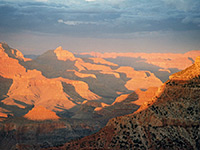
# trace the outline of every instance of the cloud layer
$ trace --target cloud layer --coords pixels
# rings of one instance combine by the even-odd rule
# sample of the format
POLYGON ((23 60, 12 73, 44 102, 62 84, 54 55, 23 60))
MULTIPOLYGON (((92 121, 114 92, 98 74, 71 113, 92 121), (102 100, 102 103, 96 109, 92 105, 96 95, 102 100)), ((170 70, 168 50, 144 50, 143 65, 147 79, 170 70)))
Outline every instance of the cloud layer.
MULTIPOLYGON (((135 35, 141 36, 143 32, 147 35, 152 35, 152 33, 156 33, 171 32, 171 33, 178 32, 195 31, 200 32, 200 0, 150 0, 106 0, 0 0, 0 32, 5 34, 10 33, 35 32, 41 33, 75 37, 100 38, 133 38, 138 37, 135 35)), ((190 36, 195 36, 191 35, 187 35, 190 36)))
POLYGON ((143 0, 136 1, 128 0, 48 0, 22 1, 9 1, 1 1, 0 8, 0 17, 1 21, 0 26, 3 30, 9 31, 27 30, 43 32, 68 33, 78 30, 82 33, 88 33, 88 31, 94 32, 95 31, 101 33, 113 32, 114 33, 146 31, 169 30, 199 30, 200 20, 200 0, 179 0, 175 1, 171 0, 151 0, 153 1, 143 0))

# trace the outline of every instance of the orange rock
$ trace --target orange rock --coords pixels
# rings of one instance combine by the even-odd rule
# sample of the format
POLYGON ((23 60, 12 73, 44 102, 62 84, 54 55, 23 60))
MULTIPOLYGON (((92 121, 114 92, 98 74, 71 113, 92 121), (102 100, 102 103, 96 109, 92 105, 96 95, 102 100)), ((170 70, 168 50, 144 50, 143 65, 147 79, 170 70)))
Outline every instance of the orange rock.
POLYGON ((17 59, 21 61, 29 61, 32 59, 28 58, 25 58, 24 56, 19 50, 10 48, 6 43, 0 43, 0 47, 1 51, 5 52, 9 57, 17 59))
POLYGON ((74 72, 75 75, 81 78, 84 78, 91 77, 96 79, 96 75, 92 74, 82 73, 75 70, 65 70, 68 72, 74 72))
POLYGON ((94 63, 99 64, 107 65, 112 66, 118 66, 118 65, 111 62, 104 60, 106 59, 98 58, 91 58, 89 59, 93 60, 94 63))
POLYGON ((76 59, 72 53, 66 50, 63 50, 61 46, 57 48, 54 50, 54 52, 56 55, 58 59, 59 60, 63 60, 64 61, 69 60, 74 61, 76 59))
POLYGON ((14 59, 9 57, 7 53, 5 51, 1 44, 0 45, 0 65, 1 63, 0 68, 0 75, 6 78, 14 78, 16 76, 21 76, 21 74, 22 74, 27 70, 24 67, 19 64, 18 60, 14 59))
POLYGON ((135 90, 139 88, 142 89, 147 89, 149 87, 157 87, 155 86, 160 87, 158 86, 162 85, 162 81, 159 79, 152 73, 148 71, 135 71, 133 68, 129 67, 121 67, 116 70, 116 72, 118 72, 125 73, 128 79, 129 78, 130 78, 125 85, 126 88, 130 90, 135 90))
POLYGON ((101 65, 94 64, 88 63, 81 61, 82 62, 78 61, 75 63, 75 65, 78 69, 79 67, 79 71, 84 70, 85 70, 86 67, 88 71, 89 70, 97 70, 108 71, 112 71, 112 70, 109 66, 101 65))
POLYGON ((191 51, 184 54, 174 53, 100 53, 96 52, 86 53, 81 53, 81 55, 89 55, 100 58, 112 58, 123 57, 136 58, 140 58, 144 60, 140 60, 140 61, 155 65, 156 66, 167 69, 170 68, 176 68, 181 70, 184 69, 189 66, 193 63, 191 59, 195 60, 196 56, 200 55, 200 50, 195 50, 197 51, 191 51))
POLYGON ((13 99, 32 105, 33 104, 39 104, 44 106, 52 110, 54 109, 58 109, 57 105, 58 106, 61 107, 65 109, 69 109, 75 106, 77 104, 75 104, 67 98, 66 94, 63 90, 63 87, 61 82, 57 80, 51 79, 47 79, 47 78, 43 76, 41 72, 36 70, 27 70, 21 65, 20 65, 18 60, 13 58, 10 58, 6 52, 6 51, 1 45, 0 50, 0 76, 1 76, 5 78, 9 78, 13 80, 13 82, 11 86, 8 91, 7 96, 8 94, 9 98, 5 98, 2 102, 5 104, 10 105, 14 105, 18 106, 22 108, 25 107, 18 104, 13 101, 13 99))
MULTIPOLYGON (((63 82, 64 82, 71 85, 75 88, 76 93, 78 94, 83 98, 87 100, 96 100, 101 98, 101 97, 90 91, 89 88, 88 84, 82 81, 74 80, 65 79, 60 77, 56 79, 63 82)), ((70 91, 69 92, 70 94, 70 91)))
POLYGON ((111 104, 114 105, 115 103, 119 103, 127 99, 130 94, 123 94, 121 95, 115 99, 115 101, 111 104))
POLYGON ((120 78, 120 77, 119 73, 118 73, 114 71, 100 71, 101 74, 106 74, 115 76, 116 78, 120 78))
POLYGON ((54 112, 49 110, 42 106, 35 106, 34 108, 27 113, 24 117, 30 120, 56 120, 60 118, 56 115, 56 113, 54 112))
POLYGON ((155 94, 158 89, 157 87, 151 87, 149 88, 145 91, 143 91, 139 89, 138 89, 134 92, 138 95, 138 99, 137 100, 132 102, 133 103, 137 105, 141 105, 146 102, 154 96, 155 96, 155 94))

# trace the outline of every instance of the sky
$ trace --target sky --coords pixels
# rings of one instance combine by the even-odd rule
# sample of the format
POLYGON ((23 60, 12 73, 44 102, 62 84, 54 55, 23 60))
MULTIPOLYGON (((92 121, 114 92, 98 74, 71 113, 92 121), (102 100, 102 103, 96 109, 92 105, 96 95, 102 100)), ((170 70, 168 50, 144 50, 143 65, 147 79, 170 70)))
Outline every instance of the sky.
POLYGON ((8 43, 11 47, 16 48, 23 52, 25 54, 41 54, 50 49, 54 49, 59 46, 62 46, 63 48, 75 53, 95 51, 98 52, 148 52, 146 53, 156 52, 167 53, 165 52, 182 53, 192 50, 200 50, 200 0, 0 0, 0 41, 8 43))

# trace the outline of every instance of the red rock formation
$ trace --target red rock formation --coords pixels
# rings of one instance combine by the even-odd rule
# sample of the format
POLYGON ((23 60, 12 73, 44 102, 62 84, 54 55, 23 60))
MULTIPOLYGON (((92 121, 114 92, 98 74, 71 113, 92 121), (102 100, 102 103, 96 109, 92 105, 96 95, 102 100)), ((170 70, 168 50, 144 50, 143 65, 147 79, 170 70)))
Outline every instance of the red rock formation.
MULTIPOLYGON (((143 91, 139 89, 138 89, 134 92, 138 95, 138 99, 135 101, 131 103, 133 103, 140 106, 144 103, 146 102, 154 96, 155 96, 155 94, 158 89, 157 87, 151 87, 149 88, 145 91, 143 91)), ((130 96, 131 98, 131 95, 130 96)))
POLYGON ((118 66, 118 65, 111 62, 105 60, 101 58, 90 58, 94 63, 99 64, 107 65, 112 66, 118 66))
POLYGON ((66 50, 63 50, 61 46, 57 48, 54 50, 54 52, 56 55, 58 60, 63 60, 64 61, 68 60, 73 61, 76 59, 72 53, 66 50))
POLYGON ((88 70, 99 70, 108 71, 112 71, 112 69, 108 66, 96 64, 87 63, 83 61, 76 61, 75 66, 80 70, 78 71, 85 70, 85 68, 88 70))
POLYGON ((9 57, 17 59, 21 61, 28 61, 32 60, 29 58, 25 58, 24 56, 19 50, 10 48, 6 43, 0 43, 0 47, 1 51, 5 52, 5 54, 6 52, 9 57))
POLYGON ((130 94, 125 94, 121 95, 115 99, 115 101, 111 104, 113 105, 117 103, 119 103, 126 102, 135 104, 140 106, 141 105, 146 102, 155 95, 155 94, 158 89, 157 87, 151 87, 149 88, 145 91, 140 90, 142 89, 137 89, 137 90, 130 94))
POLYGON ((139 88, 142 89, 148 89, 146 88, 155 86, 159 87, 162 83, 163 82, 159 79, 152 73, 148 71, 136 71, 132 68, 130 67, 121 67, 117 69, 116 72, 125 73, 128 79, 129 78, 130 78, 125 85, 126 88, 130 90, 135 90, 139 88))
POLYGON ((158 66, 165 69, 170 68, 176 68, 181 70, 187 68, 185 67, 189 67, 193 63, 191 59, 195 60, 196 56, 200 55, 200 50, 195 50, 197 51, 191 51, 184 54, 164 53, 126 53, 100 53, 96 52, 86 53, 81 53, 81 55, 89 55, 100 58, 113 58, 122 57, 137 58, 141 58, 140 62, 141 61, 158 66), (142 60, 143 59, 145 60, 142 60))
POLYGON ((96 79, 96 75, 92 74, 82 73, 75 70, 65 70, 68 72, 74 72, 74 73, 77 77, 84 78, 91 77, 96 79))
POLYGON ((75 140, 65 144, 64 146, 57 148, 50 148, 53 149, 60 149, 58 150, 66 149, 70 150, 71 149, 148 149, 152 150, 157 149, 179 149, 184 150, 191 149, 198 150, 200 145, 200 139, 198 131, 200 130, 200 123, 199 119, 200 113, 200 94, 200 57, 198 57, 195 63, 190 67, 182 71, 175 74, 162 86, 160 88, 155 96, 142 106, 141 106, 139 110, 133 114, 128 115, 111 119, 105 127, 97 133, 90 136, 85 137, 79 140, 75 140))
POLYGON ((24 108, 24 106, 15 102, 13 99, 14 99, 29 105, 36 104, 44 105, 46 107, 51 110, 60 110, 56 107, 61 107, 67 109, 69 109, 75 106, 74 102, 69 101, 67 97, 65 92, 63 90, 62 84, 60 81, 53 79, 47 79, 47 78, 43 76, 41 72, 36 70, 26 70, 23 66, 19 64, 18 60, 15 59, 8 56, 7 52, 1 45, 0 50, 0 76, 14 80, 13 81, 13 82, 7 93, 8 98, 5 98, 2 102, 6 105, 15 105, 19 107, 24 108))
MULTIPOLYGON (((0 104, 0 117, 8 117, 8 119, 3 121, 9 121, 19 116, 20 119, 15 122, 21 121, 26 123, 33 122, 38 122, 39 127, 35 127, 33 131, 29 132, 27 131, 32 127, 20 126, 20 131, 14 127, 15 123, 9 129, 9 136, 11 129, 17 135, 16 139, 22 135, 28 134, 31 138, 36 136, 41 129, 40 124, 45 120, 58 119, 58 114, 62 120, 71 117, 69 121, 71 125, 76 119, 73 118, 85 119, 84 122, 80 121, 83 125, 87 119, 91 125, 86 125, 78 127, 76 135, 73 131, 70 126, 70 133, 69 138, 91 134, 91 132, 100 128, 99 122, 104 123, 113 116, 117 116, 129 112, 134 112, 142 102, 146 100, 148 96, 153 93, 147 91, 135 90, 136 94, 127 95, 127 98, 122 99, 112 105, 93 100, 98 100, 100 99, 105 101, 109 100, 113 103, 113 99, 121 93, 127 93, 128 89, 133 90, 139 88, 146 89, 150 86, 159 85, 163 83, 149 71, 137 71, 130 67, 120 67, 101 58, 83 59, 79 58, 75 58, 73 54, 64 50, 60 47, 53 51, 49 51, 39 57, 35 60, 24 62, 26 61, 18 51, 8 47, 5 51, 5 46, 1 46, 0 49, 0 87, 1 89, 0 94, 3 96, 0 104), (94 120, 98 120, 98 127, 95 126, 94 120), (30 109, 33 104, 37 107, 30 110, 30 109), (20 118, 23 115, 30 120, 20 118), (23 129, 26 129, 27 133, 23 134, 23 129), (86 101, 82 104, 85 99, 86 101)), ((57 128, 53 125, 51 129, 51 120, 48 127, 53 131, 57 132, 57 128)), ((57 124, 63 127, 66 122, 57 124)), ((29 139, 24 138, 25 143, 31 143, 25 140, 29 139)), ((2 122, 2 127, 4 130, 4 122, 2 122)), ((57 138, 58 133, 54 134, 57 138)), ((52 134, 46 136, 48 137, 52 134)))
POLYGON ((0 75, 5 78, 12 78, 16 76, 19 76, 27 70, 17 62, 19 61, 15 59, 9 57, 7 53, 6 53, 4 48, 3 47, 1 43, 0 45, 0 65, 1 63, 0 68, 0 75))
MULTIPOLYGON (((82 81, 74 80, 65 79, 60 77, 61 78, 57 78, 57 80, 64 82, 67 84, 68 84, 72 85, 75 89, 75 92, 81 96, 83 98, 89 100, 96 100, 101 98, 101 97, 94 93, 89 90, 89 88, 88 84, 82 81)), ((67 93, 68 93, 67 89, 66 92, 67 93)), ((70 94, 70 91, 69 92, 70 94)))
POLYGON ((24 117, 30 120, 56 120, 60 118, 56 115, 56 113, 50 110, 49 110, 42 106, 35 106, 34 108, 27 113, 24 117))
POLYGON ((123 94, 116 98, 114 102, 110 105, 99 106, 94 109, 94 110, 97 114, 102 115, 104 119, 108 119, 113 118, 114 115, 115 117, 124 115, 132 113, 136 111, 142 104, 147 102, 148 100, 154 96, 158 88, 156 87, 152 87, 150 88, 149 88, 145 91, 138 89, 130 94, 123 94))

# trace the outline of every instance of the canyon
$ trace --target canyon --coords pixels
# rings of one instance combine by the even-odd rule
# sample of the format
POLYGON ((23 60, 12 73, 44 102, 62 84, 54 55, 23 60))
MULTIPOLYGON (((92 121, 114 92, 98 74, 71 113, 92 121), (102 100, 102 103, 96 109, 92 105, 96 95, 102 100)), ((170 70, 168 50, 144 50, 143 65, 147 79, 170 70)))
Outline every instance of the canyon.
POLYGON ((51 148, 52 150, 73 149, 147 149, 151 150, 160 149, 174 149, 189 150, 187 149, 198 150, 200 147, 200 96, 199 97, 200 89, 200 57, 197 57, 195 63, 191 66, 182 71, 181 71, 170 76, 170 79, 163 84, 157 91, 155 95, 146 102, 135 112, 131 114, 114 118, 109 121, 106 126, 96 133, 78 140, 74 140, 68 143, 61 147, 57 148, 51 148))
MULTIPOLYGON (((0 43, 0 149, 37 149, 53 147, 77 149, 92 148, 112 148, 110 142, 117 142, 113 144, 115 149, 122 148, 131 148, 129 144, 122 144, 122 141, 133 140, 132 135, 127 135, 123 138, 125 132, 133 133, 137 135, 150 135, 146 141, 142 139, 142 143, 147 141, 155 145, 154 141, 150 142, 149 138, 153 136, 154 128, 162 130, 166 124, 170 124, 175 131, 174 122, 184 127, 179 130, 185 130, 184 125, 194 126, 199 131, 198 122, 195 117, 199 114, 198 110, 199 70, 199 58, 194 61, 196 56, 200 56, 200 51, 193 51, 183 54, 121 54, 115 53, 107 54, 94 53, 74 54, 60 47, 53 50, 49 50, 43 54, 33 59, 25 57, 19 50, 11 48, 5 43, 0 43), (190 104, 194 115, 191 119, 192 123, 188 125, 188 120, 180 122, 182 116, 173 116, 175 109, 184 108, 183 112, 180 110, 181 115, 187 116, 184 111, 189 108, 190 104), (129 63, 129 65, 125 65, 117 58, 130 57, 134 63, 129 63), (79 142, 75 141, 65 144, 71 140, 82 138, 79 142), (88 147, 88 143, 91 143, 91 138, 94 138, 92 146, 88 147), (173 74, 174 71, 186 69, 186 70, 173 74), (161 116, 167 112, 170 116, 161 116), (175 107, 171 111, 167 107, 175 107), (110 137, 105 137, 108 131, 110 137), (96 135, 87 136, 96 132, 96 135), (177 102, 172 100, 178 98, 177 102), (165 117, 170 119, 168 120, 164 119, 165 117), (138 128, 132 128, 137 125, 138 128), (166 81, 165 79, 171 77, 166 81)), ((143 145, 139 142, 139 146, 143 146, 150 149, 149 144, 143 145)), ((186 138, 187 143, 195 142, 186 138)), ((189 128, 194 136, 193 129, 189 128)), ((160 135, 159 138, 167 140, 160 135)), ((172 136, 165 133, 167 137, 172 136)), ((141 141, 137 136, 137 141, 141 141)), ((193 146, 194 149, 198 146, 193 146)))

